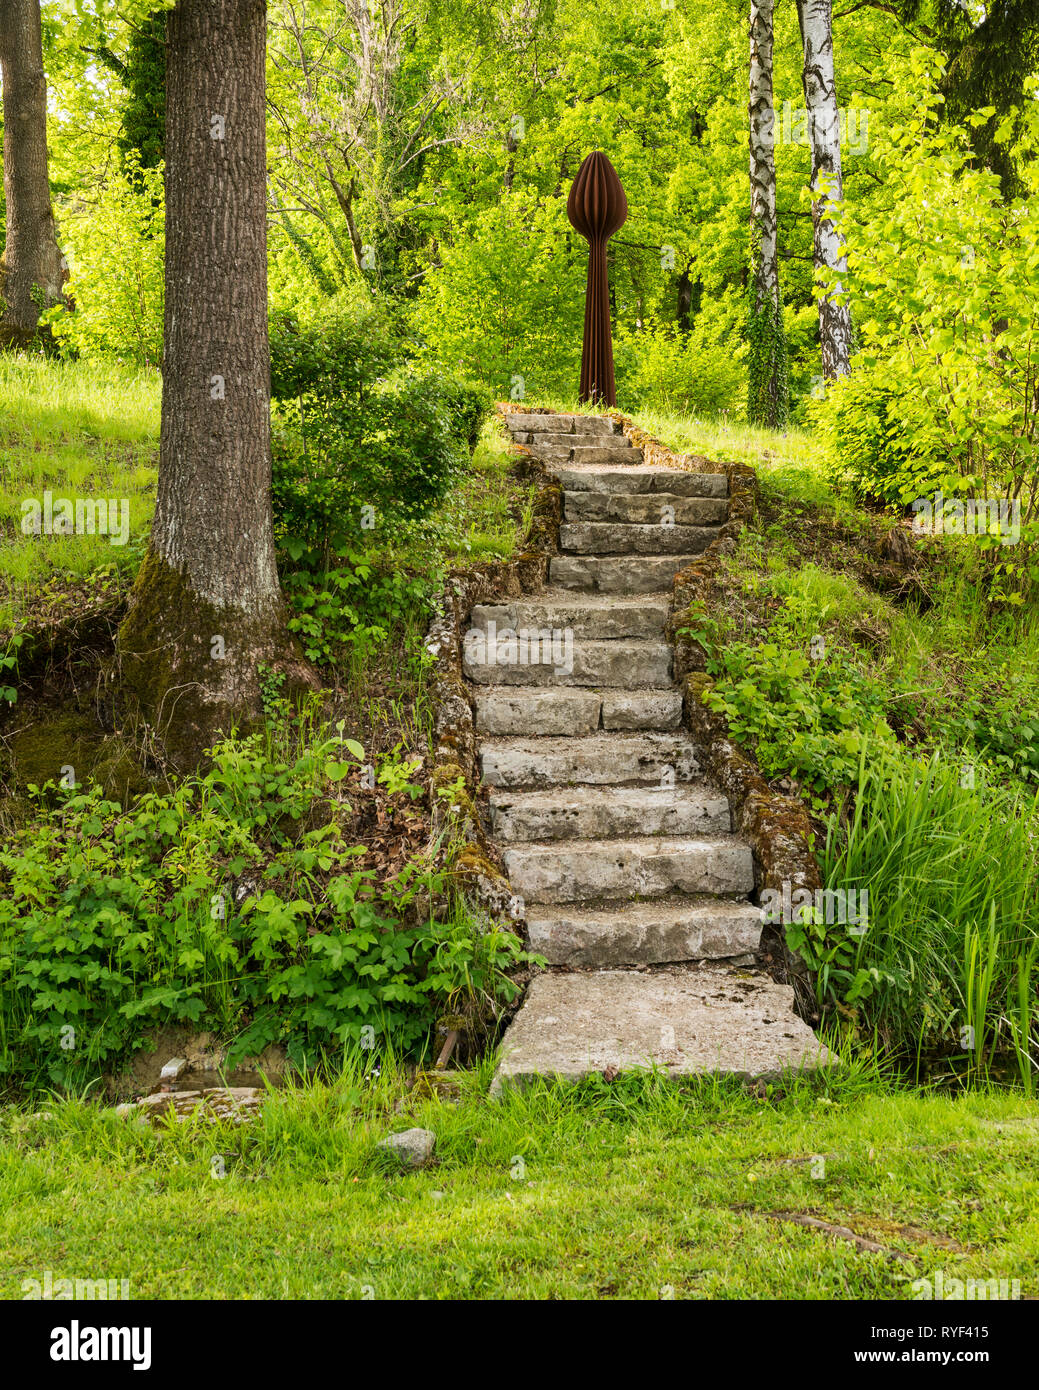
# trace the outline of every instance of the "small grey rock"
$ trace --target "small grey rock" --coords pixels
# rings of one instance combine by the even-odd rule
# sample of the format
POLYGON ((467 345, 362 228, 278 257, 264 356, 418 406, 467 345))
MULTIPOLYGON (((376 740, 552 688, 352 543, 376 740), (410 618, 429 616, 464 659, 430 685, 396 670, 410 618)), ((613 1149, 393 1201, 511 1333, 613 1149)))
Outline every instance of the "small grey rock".
POLYGON ((427 1163, 432 1156, 436 1142, 436 1135, 432 1131, 420 1128, 414 1128, 394 1134, 379 1142, 377 1148, 383 1151, 393 1153, 406 1167, 417 1168, 427 1163))

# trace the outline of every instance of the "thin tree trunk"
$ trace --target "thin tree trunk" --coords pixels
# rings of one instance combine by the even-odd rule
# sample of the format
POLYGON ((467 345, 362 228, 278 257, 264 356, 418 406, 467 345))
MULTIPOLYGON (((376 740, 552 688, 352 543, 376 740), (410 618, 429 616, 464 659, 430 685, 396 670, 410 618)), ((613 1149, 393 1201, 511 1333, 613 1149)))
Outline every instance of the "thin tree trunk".
MULTIPOLYGON (((831 200, 842 198, 842 184, 838 110, 834 68, 831 0, 796 0, 803 47, 803 84, 812 149, 812 169, 811 180, 815 270, 830 279, 847 271, 844 243, 836 228, 824 214, 822 184, 831 200)), ((851 349, 851 315, 847 302, 836 303, 827 293, 820 294, 819 315, 823 375, 828 380, 848 373, 851 349)))
POLYGON ((39 0, 0 0, 0 69, 3 85, 4 141, 4 184, 6 203, 6 245, 0 265, 0 346, 27 346, 35 337, 41 311, 63 301, 62 287, 69 274, 59 246, 49 188, 46 122, 46 93, 39 0))
POLYGON ((117 644, 121 687, 136 734, 150 735, 167 761, 181 771, 196 765, 218 732, 257 720, 261 707, 258 664, 280 665, 297 680, 307 680, 285 628, 273 543, 269 412, 270 390, 267 315, 265 92, 265 0, 180 0, 168 19, 165 311, 164 374, 158 491, 150 545, 117 644))
POLYGON ((785 421, 788 409, 787 356, 783 329, 778 257, 774 147, 773 56, 773 0, 751 0, 749 90, 749 167, 751 202, 750 216, 752 271, 751 306, 751 356, 748 393, 748 416, 752 422, 776 427, 785 421))

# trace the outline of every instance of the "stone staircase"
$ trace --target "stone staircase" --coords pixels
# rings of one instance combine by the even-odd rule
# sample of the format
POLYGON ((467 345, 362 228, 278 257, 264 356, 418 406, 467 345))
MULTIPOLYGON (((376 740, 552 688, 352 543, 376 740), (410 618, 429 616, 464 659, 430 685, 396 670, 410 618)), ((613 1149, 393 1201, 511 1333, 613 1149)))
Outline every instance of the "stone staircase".
POLYGON ((559 554, 550 560, 548 585, 540 595, 474 607, 464 647, 466 676, 472 682, 481 774, 489 788, 489 823, 527 921, 531 946, 551 967, 535 978, 504 1039, 497 1084, 543 1074, 574 1079, 590 1072, 657 1065, 676 1075, 708 1070, 760 1076, 819 1062, 824 1053, 793 1010, 793 992, 755 966, 763 913, 748 900, 754 885, 751 847, 732 834, 729 801, 703 779, 695 741, 682 729, 682 696, 672 679, 672 652, 665 635, 673 576, 714 540, 728 513, 727 476, 648 466, 612 420, 598 415, 513 414, 506 419, 514 439, 528 446, 562 485, 564 502, 559 554))

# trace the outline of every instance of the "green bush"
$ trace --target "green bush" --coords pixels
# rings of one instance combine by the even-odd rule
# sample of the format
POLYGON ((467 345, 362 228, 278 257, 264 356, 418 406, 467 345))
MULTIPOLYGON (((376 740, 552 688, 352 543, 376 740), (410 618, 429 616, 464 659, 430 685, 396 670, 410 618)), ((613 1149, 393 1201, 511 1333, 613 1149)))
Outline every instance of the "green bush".
MULTIPOLYGON (((409 574, 393 564, 377 563, 366 553, 343 548, 336 552, 336 563, 318 572, 300 568, 286 572, 282 580, 292 611, 288 627, 298 635, 309 660, 329 664, 347 649, 362 660, 382 645, 395 630, 426 617, 435 588, 435 578, 429 574, 409 574)), ((407 655, 412 659, 423 659, 424 647, 412 645, 407 655)))
POLYGON ((492 409, 494 402, 492 393, 482 384, 457 378, 446 377, 441 379, 440 389, 452 420, 454 434, 466 442, 471 453, 475 451, 484 421, 492 409))
POLYGON ((410 363, 410 349, 379 311, 335 304, 323 318, 306 324, 280 317, 272 328, 272 395, 278 406, 273 433, 273 497, 279 538, 292 556, 327 566, 333 553, 344 546, 355 548, 367 539, 384 540, 387 532, 422 519, 443 498, 465 466, 490 401, 482 389, 410 363))
POLYGON ((617 361, 619 389, 633 409, 657 410, 665 413, 707 417, 738 409, 746 394, 746 376, 739 351, 726 341, 720 323, 710 324, 701 316, 688 336, 670 327, 652 327, 619 339, 617 361))
POLYGON ((835 482, 849 484, 858 494, 901 507, 941 489, 954 493, 960 483, 937 448, 930 446, 925 422, 919 419, 907 387, 861 365, 850 377, 830 384, 823 399, 808 406, 808 418, 820 428, 828 444, 831 475, 835 482))
POLYGON ((792 775, 811 792, 814 808, 822 809, 827 795, 855 780, 862 750, 868 740, 879 750, 894 747, 895 737, 885 719, 887 692, 850 650, 833 644, 823 660, 815 660, 791 610, 780 608, 773 620, 767 639, 757 646, 723 633, 701 604, 693 604, 684 633, 693 637, 707 654, 707 670, 715 679, 703 698, 710 709, 725 716, 733 737, 751 747, 766 779, 792 775))

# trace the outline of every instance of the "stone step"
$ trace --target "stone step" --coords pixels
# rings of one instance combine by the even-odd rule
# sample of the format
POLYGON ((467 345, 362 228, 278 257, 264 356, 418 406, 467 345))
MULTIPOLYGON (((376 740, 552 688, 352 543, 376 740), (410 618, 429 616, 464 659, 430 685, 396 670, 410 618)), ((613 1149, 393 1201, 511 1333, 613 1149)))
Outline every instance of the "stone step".
POLYGON ((694 897, 658 899, 648 903, 608 904, 598 908, 561 907, 551 910, 532 907, 526 915, 531 951, 545 958, 549 964, 581 968, 599 968, 623 965, 641 965, 742 956, 759 950, 763 916, 763 910, 746 902, 694 897))
POLYGON ((593 733, 601 727, 607 730, 629 732, 643 730, 665 732, 680 729, 682 720, 682 694, 680 690, 616 690, 594 691, 573 687, 527 687, 501 688, 491 687, 475 693, 475 726, 478 732, 490 735, 545 736, 579 736, 593 733))
POLYGON ((573 462, 591 464, 612 465, 641 464, 643 457, 641 450, 635 450, 629 444, 617 442, 617 444, 601 445, 580 445, 572 447, 536 443, 530 447, 544 463, 553 469, 573 462))
POLYGON ((666 788, 636 786, 601 788, 578 787, 529 792, 495 791, 490 798, 491 826, 496 839, 509 843, 573 839, 592 840, 612 837, 714 835, 731 833, 732 825, 727 797, 700 787, 683 785, 666 788))
POLYGON ((682 555, 663 555, 639 557, 552 556, 549 563, 549 575, 552 585, 576 591, 605 594, 642 594, 670 587, 675 575, 696 560, 696 554, 689 553, 682 555))
POLYGON ((662 691, 618 689, 603 692, 602 727, 609 731, 628 731, 649 730, 668 731, 680 729, 682 721, 682 693, 680 689, 662 691))
POLYGON ((575 444, 570 453, 570 461, 577 465, 584 464, 611 465, 619 464, 636 466, 644 461, 642 451, 633 447, 629 441, 619 441, 600 444, 575 444))
POLYGON ((701 1074, 732 1074, 744 1077, 777 1077, 786 1071, 822 1067, 832 1059, 795 1012, 792 987, 776 983, 764 972, 720 964, 666 966, 652 971, 607 970, 582 973, 543 973, 532 981, 523 1004, 505 1034, 492 1093, 540 1076, 575 1081, 596 1071, 629 1071, 659 1067, 673 1077, 701 1074))
POLYGON ((653 466, 642 463, 620 468, 610 468, 602 465, 566 463, 551 470, 565 490, 599 493, 668 493, 685 497, 728 497, 728 480, 725 474, 707 474, 653 466))
POLYGON ((702 776, 695 743, 685 734, 654 733, 626 734, 601 732, 590 736, 529 739, 487 739, 481 745, 479 759, 483 781, 490 786, 514 789, 580 785, 617 786, 628 783, 665 787, 697 780, 702 776))
POLYGON ((567 452, 577 446, 588 447, 606 447, 631 450, 635 447, 621 435, 608 435, 599 433, 579 432, 558 433, 546 432, 530 432, 529 437, 529 444, 540 452, 546 449, 561 449, 567 452))
POLYGON ((632 523, 672 526, 722 525, 728 518, 728 500, 724 498, 691 497, 665 493, 602 493, 586 491, 564 491, 564 515, 567 522, 594 521, 632 523))
POLYGON ((620 434, 620 425, 611 418, 588 414, 531 413, 511 412, 506 417, 506 422, 511 433, 568 433, 579 432, 587 434, 604 435, 620 434))
POLYGON ((540 640, 536 631, 526 639, 497 634, 494 643, 483 644, 467 638, 463 648, 463 672, 468 679, 479 684, 508 685, 547 685, 625 687, 635 685, 661 689, 672 686, 672 648, 666 641, 576 641, 565 633, 547 634, 540 640))
POLYGON ((689 555, 702 552, 718 535, 718 527, 644 525, 602 522, 577 522, 560 524, 560 546, 562 550, 580 554, 607 555, 634 555, 657 556, 675 554, 689 555))
POLYGON ((600 728, 602 696, 594 691, 570 688, 551 687, 543 689, 511 689, 491 688, 474 694, 476 732, 494 736, 516 735, 523 736, 584 736, 596 732, 600 728))
POLYGON ((667 593, 607 598, 599 596, 575 597, 572 591, 564 589, 548 589, 535 598, 511 600, 500 604, 475 605, 470 616, 469 631, 487 633, 492 622, 499 637, 505 631, 569 631, 575 640, 661 639, 670 608, 670 597, 667 593))
POLYGON ((754 888, 751 847, 730 836, 698 839, 660 836, 619 840, 581 840, 525 843, 504 849, 503 859, 514 892, 528 903, 588 902, 606 898, 622 901, 676 893, 695 894, 746 894, 754 888))

